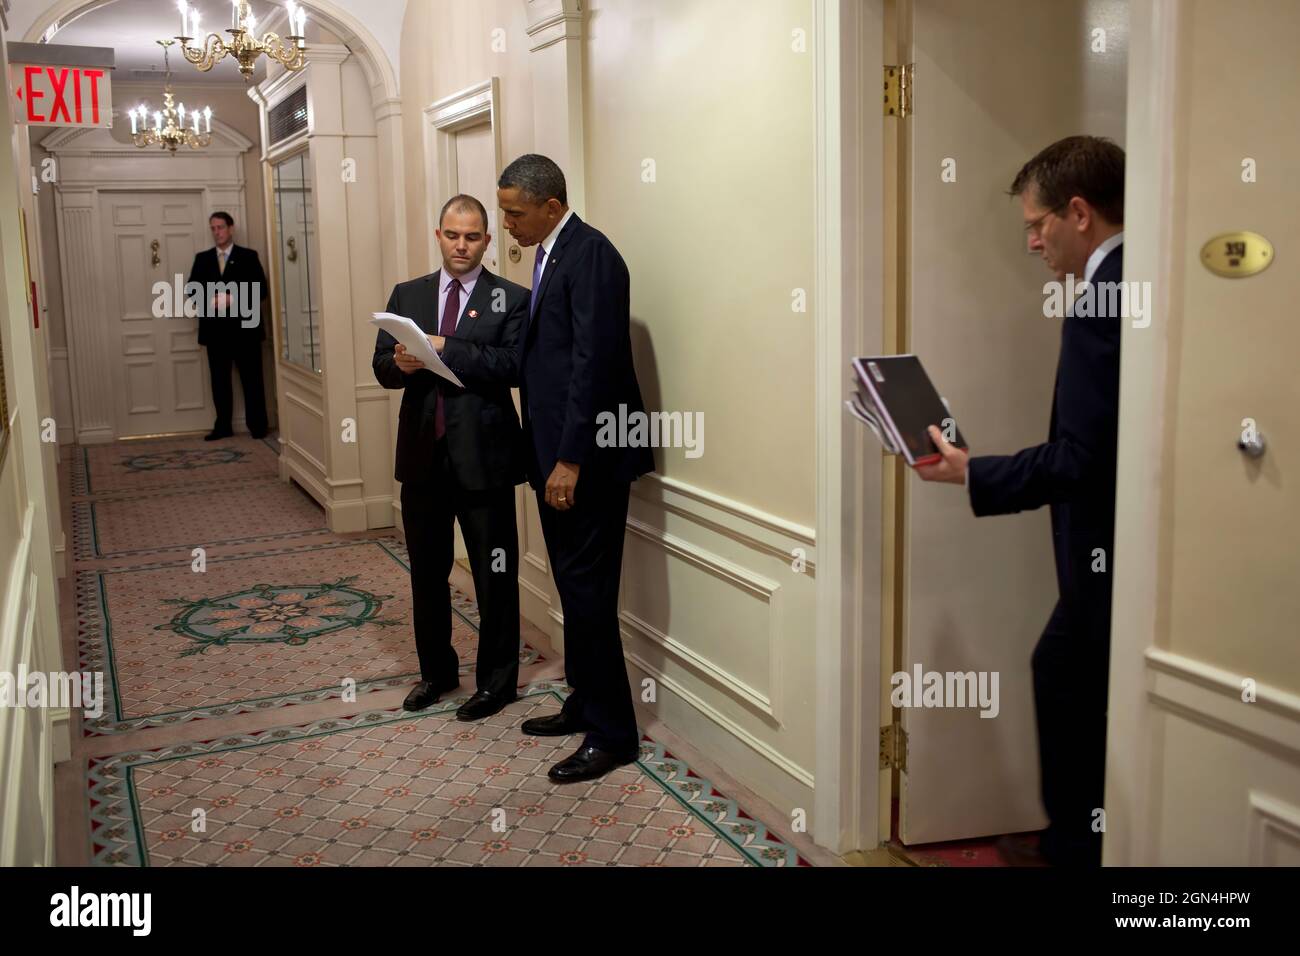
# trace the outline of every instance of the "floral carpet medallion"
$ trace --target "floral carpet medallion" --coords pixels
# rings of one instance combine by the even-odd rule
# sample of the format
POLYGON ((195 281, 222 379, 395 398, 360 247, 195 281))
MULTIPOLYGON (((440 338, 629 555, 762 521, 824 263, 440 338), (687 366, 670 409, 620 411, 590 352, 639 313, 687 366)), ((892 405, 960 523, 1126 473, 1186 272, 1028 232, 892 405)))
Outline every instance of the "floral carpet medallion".
POLYGON ((148 454, 126 456, 121 459, 120 465, 129 471, 190 470, 217 465, 236 463, 247 457, 247 453, 238 448, 212 448, 190 449, 185 448, 153 452, 148 454))
POLYGON ((183 607, 169 623, 156 625, 155 630, 168 630, 190 639, 195 644, 180 651, 181 657, 202 653, 211 647, 223 647, 239 643, 282 643, 294 646, 306 645, 312 638, 368 624, 387 627, 405 624, 404 618, 379 618, 384 602, 392 599, 393 595, 378 595, 350 586, 358 577, 353 575, 334 582, 306 586, 259 584, 216 597, 191 600, 180 598, 166 598, 161 603, 183 607))

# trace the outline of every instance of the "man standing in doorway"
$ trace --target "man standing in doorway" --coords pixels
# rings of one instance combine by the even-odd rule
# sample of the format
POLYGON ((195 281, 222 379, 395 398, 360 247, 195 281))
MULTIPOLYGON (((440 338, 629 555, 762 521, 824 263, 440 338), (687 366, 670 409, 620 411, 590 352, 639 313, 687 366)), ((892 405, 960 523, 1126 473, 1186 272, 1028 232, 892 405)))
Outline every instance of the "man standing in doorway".
POLYGON ((265 438, 268 426, 262 368, 262 343, 265 339, 262 303, 269 295, 265 274, 256 251, 233 243, 234 219, 228 212, 217 211, 208 220, 215 247, 196 254, 188 281, 202 286, 204 290, 199 322, 198 343, 206 348, 216 417, 212 432, 204 437, 208 442, 232 436, 233 393, 231 377, 232 365, 237 368, 243 391, 246 423, 253 438, 265 438))
MULTIPOLYGON (((1039 843, 1042 863, 1098 866, 1101 853, 1113 553, 1121 327, 1119 284, 1122 280, 1125 155, 1118 145, 1097 137, 1073 136, 1048 146, 1021 169, 1008 192, 1020 200, 1029 251, 1038 253, 1066 290, 1072 286, 1067 277, 1082 277, 1081 293, 1064 320, 1047 442, 1010 455, 973 457, 946 442, 937 426, 929 429, 943 461, 916 469, 922 480, 966 484, 975 515, 1011 514, 1050 505, 1059 598, 1032 657, 1043 801, 1050 822, 1039 843)), ((1024 842, 1003 839, 998 848, 1013 863, 1034 864, 1036 853, 1024 842)))
POLYGON ((379 331, 372 363, 377 380, 386 388, 404 390, 399 418, 395 477, 401 484, 402 517, 409 556, 415 636, 422 677, 403 702, 406 710, 422 711, 459 684, 459 659, 453 647, 449 580, 454 558, 453 520, 458 521, 463 532, 480 614, 475 693, 456 711, 459 720, 474 721, 493 715, 517 699, 520 635, 515 487, 525 479, 521 431, 510 388, 519 380, 519 347, 527 312, 528 290, 486 270, 481 263, 492 239, 485 208, 474 196, 457 195, 442 208, 436 235, 443 267, 431 275, 400 284, 393 290, 386 311, 413 319, 427 333, 432 346, 465 387, 459 388, 428 370, 386 331, 379 331))
POLYGON ((586 735, 578 751, 551 767, 548 776, 560 784, 594 779, 638 758, 639 738, 616 612, 631 481, 655 468, 649 447, 604 446, 596 441, 599 414, 644 413, 630 345, 630 281, 626 264, 610 241, 568 209, 565 177, 556 163, 540 155, 524 155, 509 165, 498 180, 498 202, 511 235, 523 247, 536 246, 530 309, 521 351, 521 391, 528 476, 537 496, 544 535, 564 616, 565 677, 572 690, 558 715, 527 720, 520 729, 532 736, 586 735))

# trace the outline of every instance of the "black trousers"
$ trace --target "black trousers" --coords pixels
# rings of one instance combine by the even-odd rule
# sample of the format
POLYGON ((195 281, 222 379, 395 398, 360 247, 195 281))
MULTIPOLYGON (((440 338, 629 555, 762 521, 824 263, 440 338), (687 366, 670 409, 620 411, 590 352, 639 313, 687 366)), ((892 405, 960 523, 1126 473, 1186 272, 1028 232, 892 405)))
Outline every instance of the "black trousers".
POLYGON ((1059 601, 1031 657, 1040 760, 1042 800, 1050 822, 1040 848, 1050 863, 1063 866, 1099 866, 1101 858, 1104 782, 1109 645, 1109 627, 1102 633, 1090 633, 1098 628, 1072 627, 1059 601))
POLYGON ((631 484, 618 481, 594 484, 580 480, 572 509, 562 513, 545 504, 544 492, 537 493, 543 531, 564 617, 564 643, 565 677, 572 691, 562 710, 581 721, 590 729, 583 744, 622 754, 635 751, 640 741, 625 663, 617 613, 625 529, 631 484))
POLYGON ((402 516, 410 561, 414 628, 422 679, 440 686, 452 686, 458 681, 459 661, 452 644, 452 619, 449 578, 454 560, 453 518, 460 523, 475 587, 480 617, 476 671, 476 690, 493 695, 513 697, 517 693, 520 641, 520 625, 515 494, 512 486, 478 492, 461 489, 449 467, 445 440, 437 443, 436 462, 428 481, 403 483, 401 490, 402 516))
POLYGON ((263 380, 262 357, 262 342, 258 340, 214 343, 206 346, 216 417, 214 431, 230 431, 232 426, 233 395, 231 375, 232 364, 237 368, 243 391, 246 422, 251 434, 262 435, 267 431, 268 423, 263 380))

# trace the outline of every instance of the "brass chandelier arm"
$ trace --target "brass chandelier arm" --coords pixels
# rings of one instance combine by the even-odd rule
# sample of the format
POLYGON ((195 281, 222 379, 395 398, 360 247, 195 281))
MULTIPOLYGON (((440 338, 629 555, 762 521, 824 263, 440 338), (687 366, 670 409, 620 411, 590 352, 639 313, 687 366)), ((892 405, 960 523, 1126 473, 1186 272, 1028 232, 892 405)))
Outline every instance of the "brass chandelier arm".
POLYGON ((207 36, 203 46, 191 46, 192 37, 177 37, 186 60, 197 67, 202 72, 209 72, 216 63, 232 52, 231 48, 222 39, 219 35, 212 33, 207 36))
POLYGON ((289 70, 301 69, 305 63, 303 55, 303 48, 299 46, 294 37, 283 38, 272 32, 267 32, 260 42, 261 50, 289 70))

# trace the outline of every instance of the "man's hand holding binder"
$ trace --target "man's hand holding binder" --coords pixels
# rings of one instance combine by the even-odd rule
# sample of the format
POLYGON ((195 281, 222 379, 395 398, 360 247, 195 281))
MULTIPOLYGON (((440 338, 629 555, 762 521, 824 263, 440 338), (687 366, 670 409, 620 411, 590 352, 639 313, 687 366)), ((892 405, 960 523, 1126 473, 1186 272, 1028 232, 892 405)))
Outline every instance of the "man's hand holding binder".
POLYGON ((970 455, 968 450, 955 446, 945 439, 939 426, 931 425, 928 429, 929 436, 942 457, 941 461, 932 464, 916 465, 915 472, 921 479, 934 482, 945 482, 965 485, 967 478, 967 465, 970 455))

